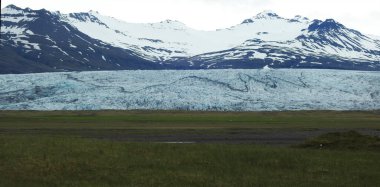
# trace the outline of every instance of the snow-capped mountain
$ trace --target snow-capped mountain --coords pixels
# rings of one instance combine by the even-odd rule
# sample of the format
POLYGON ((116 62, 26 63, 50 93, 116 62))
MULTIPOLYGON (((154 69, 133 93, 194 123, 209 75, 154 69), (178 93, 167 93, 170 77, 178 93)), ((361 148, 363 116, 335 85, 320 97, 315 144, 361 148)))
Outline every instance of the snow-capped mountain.
POLYGON ((0 73, 20 73, 37 72, 70 71, 101 70, 106 69, 110 70, 127 69, 131 67, 138 69, 151 68, 151 69, 158 68, 157 64, 140 58, 132 51, 125 49, 116 47, 96 39, 92 38, 81 32, 75 27, 62 21, 61 15, 57 12, 50 12, 44 9, 35 11, 30 9, 23 9, 13 6, 9 6, 1 10, 1 35, 0 58, 0 73))
POLYGON ((178 21, 168 20, 157 23, 141 24, 124 22, 111 17, 104 16, 95 11, 65 14, 43 10, 22 9, 11 4, 1 10, 0 73, 15 73, 61 71, 104 70, 143 69, 212 69, 235 68, 261 68, 265 66, 276 68, 314 68, 335 69, 380 70, 380 42, 375 36, 366 36, 358 31, 347 28, 343 25, 331 19, 323 21, 319 20, 313 20, 300 16, 289 19, 283 18, 273 12, 265 11, 230 28, 213 31, 201 31, 190 28, 178 21))

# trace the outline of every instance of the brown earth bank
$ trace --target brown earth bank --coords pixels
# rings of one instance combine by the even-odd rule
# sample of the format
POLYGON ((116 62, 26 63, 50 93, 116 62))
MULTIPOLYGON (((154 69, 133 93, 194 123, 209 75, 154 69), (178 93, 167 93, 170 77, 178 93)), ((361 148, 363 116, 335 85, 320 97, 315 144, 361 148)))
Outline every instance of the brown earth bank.
POLYGON ((323 134, 335 132, 343 132, 354 130, 362 134, 380 137, 380 111, 308 111, 286 112, 197 112, 175 111, 52 111, 48 112, 34 111, 0 111, 0 134, 12 134, 62 136, 70 136, 117 141, 140 142, 183 143, 216 143, 239 144, 259 144, 283 146, 296 145, 306 140, 323 134))
MULTIPOLYGON (((257 144, 270 145, 283 146, 296 145, 301 143, 308 139, 316 137, 320 135, 335 132, 346 132, 351 130, 349 129, 318 129, 303 131, 299 130, 295 130, 277 129, 278 130, 255 131, 251 131, 247 132, 243 131, 232 131, 227 133, 221 134, 203 134, 201 133, 197 134, 180 132, 182 133, 167 134, 159 135, 155 134, 145 135, 147 134, 135 135, 99 135, 87 136, 87 137, 110 140, 126 141, 139 142, 148 142, 171 143, 214 143, 237 144, 257 144)), ((356 131, 362 134, 380 137, 380 130, 370 129, 359 129, 356 131)))
MULTIPOLYGON (((282 146, 298 145, 308 139, 316 137, 324 134, 336 132, 347 132, 353 129, 345 129, 323 128, 321 129, 259 129, 253 130, 249 129, 231 130, 222 132, 204 131, 185 130, 167 131, 147 131, 122 129, 120 130, 108 130, 78 129, 7 129, 0 129, 0 134, 7 135, 11 134, 40 135, 50 135, 54 136, 67 135, 84 138, 91 138, 103 140, 135 142, 171 143, 212 143, 235 144, 256 144, 282 146)), ((380 137, 380 129, 356 129, 354 130, 364 135, 367 135, 380 137)))

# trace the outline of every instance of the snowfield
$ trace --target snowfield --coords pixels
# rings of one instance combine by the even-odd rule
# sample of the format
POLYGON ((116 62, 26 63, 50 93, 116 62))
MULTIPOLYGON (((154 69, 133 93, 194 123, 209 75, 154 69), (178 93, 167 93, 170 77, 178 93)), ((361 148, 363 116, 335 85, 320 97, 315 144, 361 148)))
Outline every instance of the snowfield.
POLYGON ((285 69, 277 70, 266 68, 259 70, 214 70, 180 71, 176 70, 154 71, 139 70, 135 71, 79 72, 10 75, 0 75, 0 110, 87 110, 118 109, 187 110, 245 111, 299 110, 369 110, 380 109, 380 72, 329 70, 317 70, 285 69))

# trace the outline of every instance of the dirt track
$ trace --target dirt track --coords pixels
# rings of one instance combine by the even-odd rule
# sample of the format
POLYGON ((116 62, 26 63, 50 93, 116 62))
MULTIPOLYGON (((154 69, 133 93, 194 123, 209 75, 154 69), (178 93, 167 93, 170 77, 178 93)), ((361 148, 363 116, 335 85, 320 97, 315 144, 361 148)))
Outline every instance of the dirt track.
MULTIPOLYGON (((242 131, 223 133, 184 133, 182 132, 170 134, 106 134, 85 136, 87 137, 108 140, 140 142, 151 142, 174 143, 216 143, 239 144, 257 144, 270 145, 285 146, 298 144, 309 138, 315 137, 322 134, 333 132, 339 132, 353 130, 351 129, 326 129, 304 130, 293 130, 275 129, 277 130, 255 131, 248 131, 246 132, 242 131)), ((380 130, 372 129, 358 129, 357 131, 364 134, 380 137, 380 130)))
POLYGON ((219 132, 215 131, 202 131, 180 130, 176 130, 172 131, 168 130, 158 131, 145 131, 129 129, 109 129, 105 130, 83 129, 4 129, 0 129, 0 134, 44 135, 53 136, 72 136, 84 138, 91 138, 95 139, 116 141, 139 142, 166 143, 212 143, 235 144, 256 144, 282 146, 286 146, 295 145, 301 143, 307 139, 315 137, 319 135, 334 132, 341 132, 355 130, 363 134, 380 137, 380 129, 339 129, 323 128, 321 129, 245 129, 231 130, 219 132))

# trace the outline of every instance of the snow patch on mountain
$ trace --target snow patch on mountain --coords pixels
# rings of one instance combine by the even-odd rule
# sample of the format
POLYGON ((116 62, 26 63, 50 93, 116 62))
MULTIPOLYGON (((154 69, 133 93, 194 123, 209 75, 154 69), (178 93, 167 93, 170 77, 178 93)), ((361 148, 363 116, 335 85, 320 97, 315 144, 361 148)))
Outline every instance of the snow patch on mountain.
MULTIPOLYGON (((63 20, 73 25, 83 32, 92 37, 119 47, 135 50, 141 52, 147 56, 154 56, 159 59, 159 55, 165 58, 193 56, 195 55, 229 49, 235 47, 252 38, 258 38, 265 41, 285 41, 292 40, 302 33, 301 30, 308 27, 308 22, 289 22, 289 20, 281 18, 277 16, 273 19, 265 19, 264 13, 260 14, 252 19, 255 21, 251 24, 243 24, 232 27, 228 29, 213 31, 200 31, 192 29, 180 22, 169 20, 157 23, 144 24, 130 23, 124 22, 111 17, 103 16, 97 13, 91 12, 87 13, 82 13, 75 16, 71 15, 64 15, 63 20)), ((266 11, 265 15, 270 14, 266 11)))

